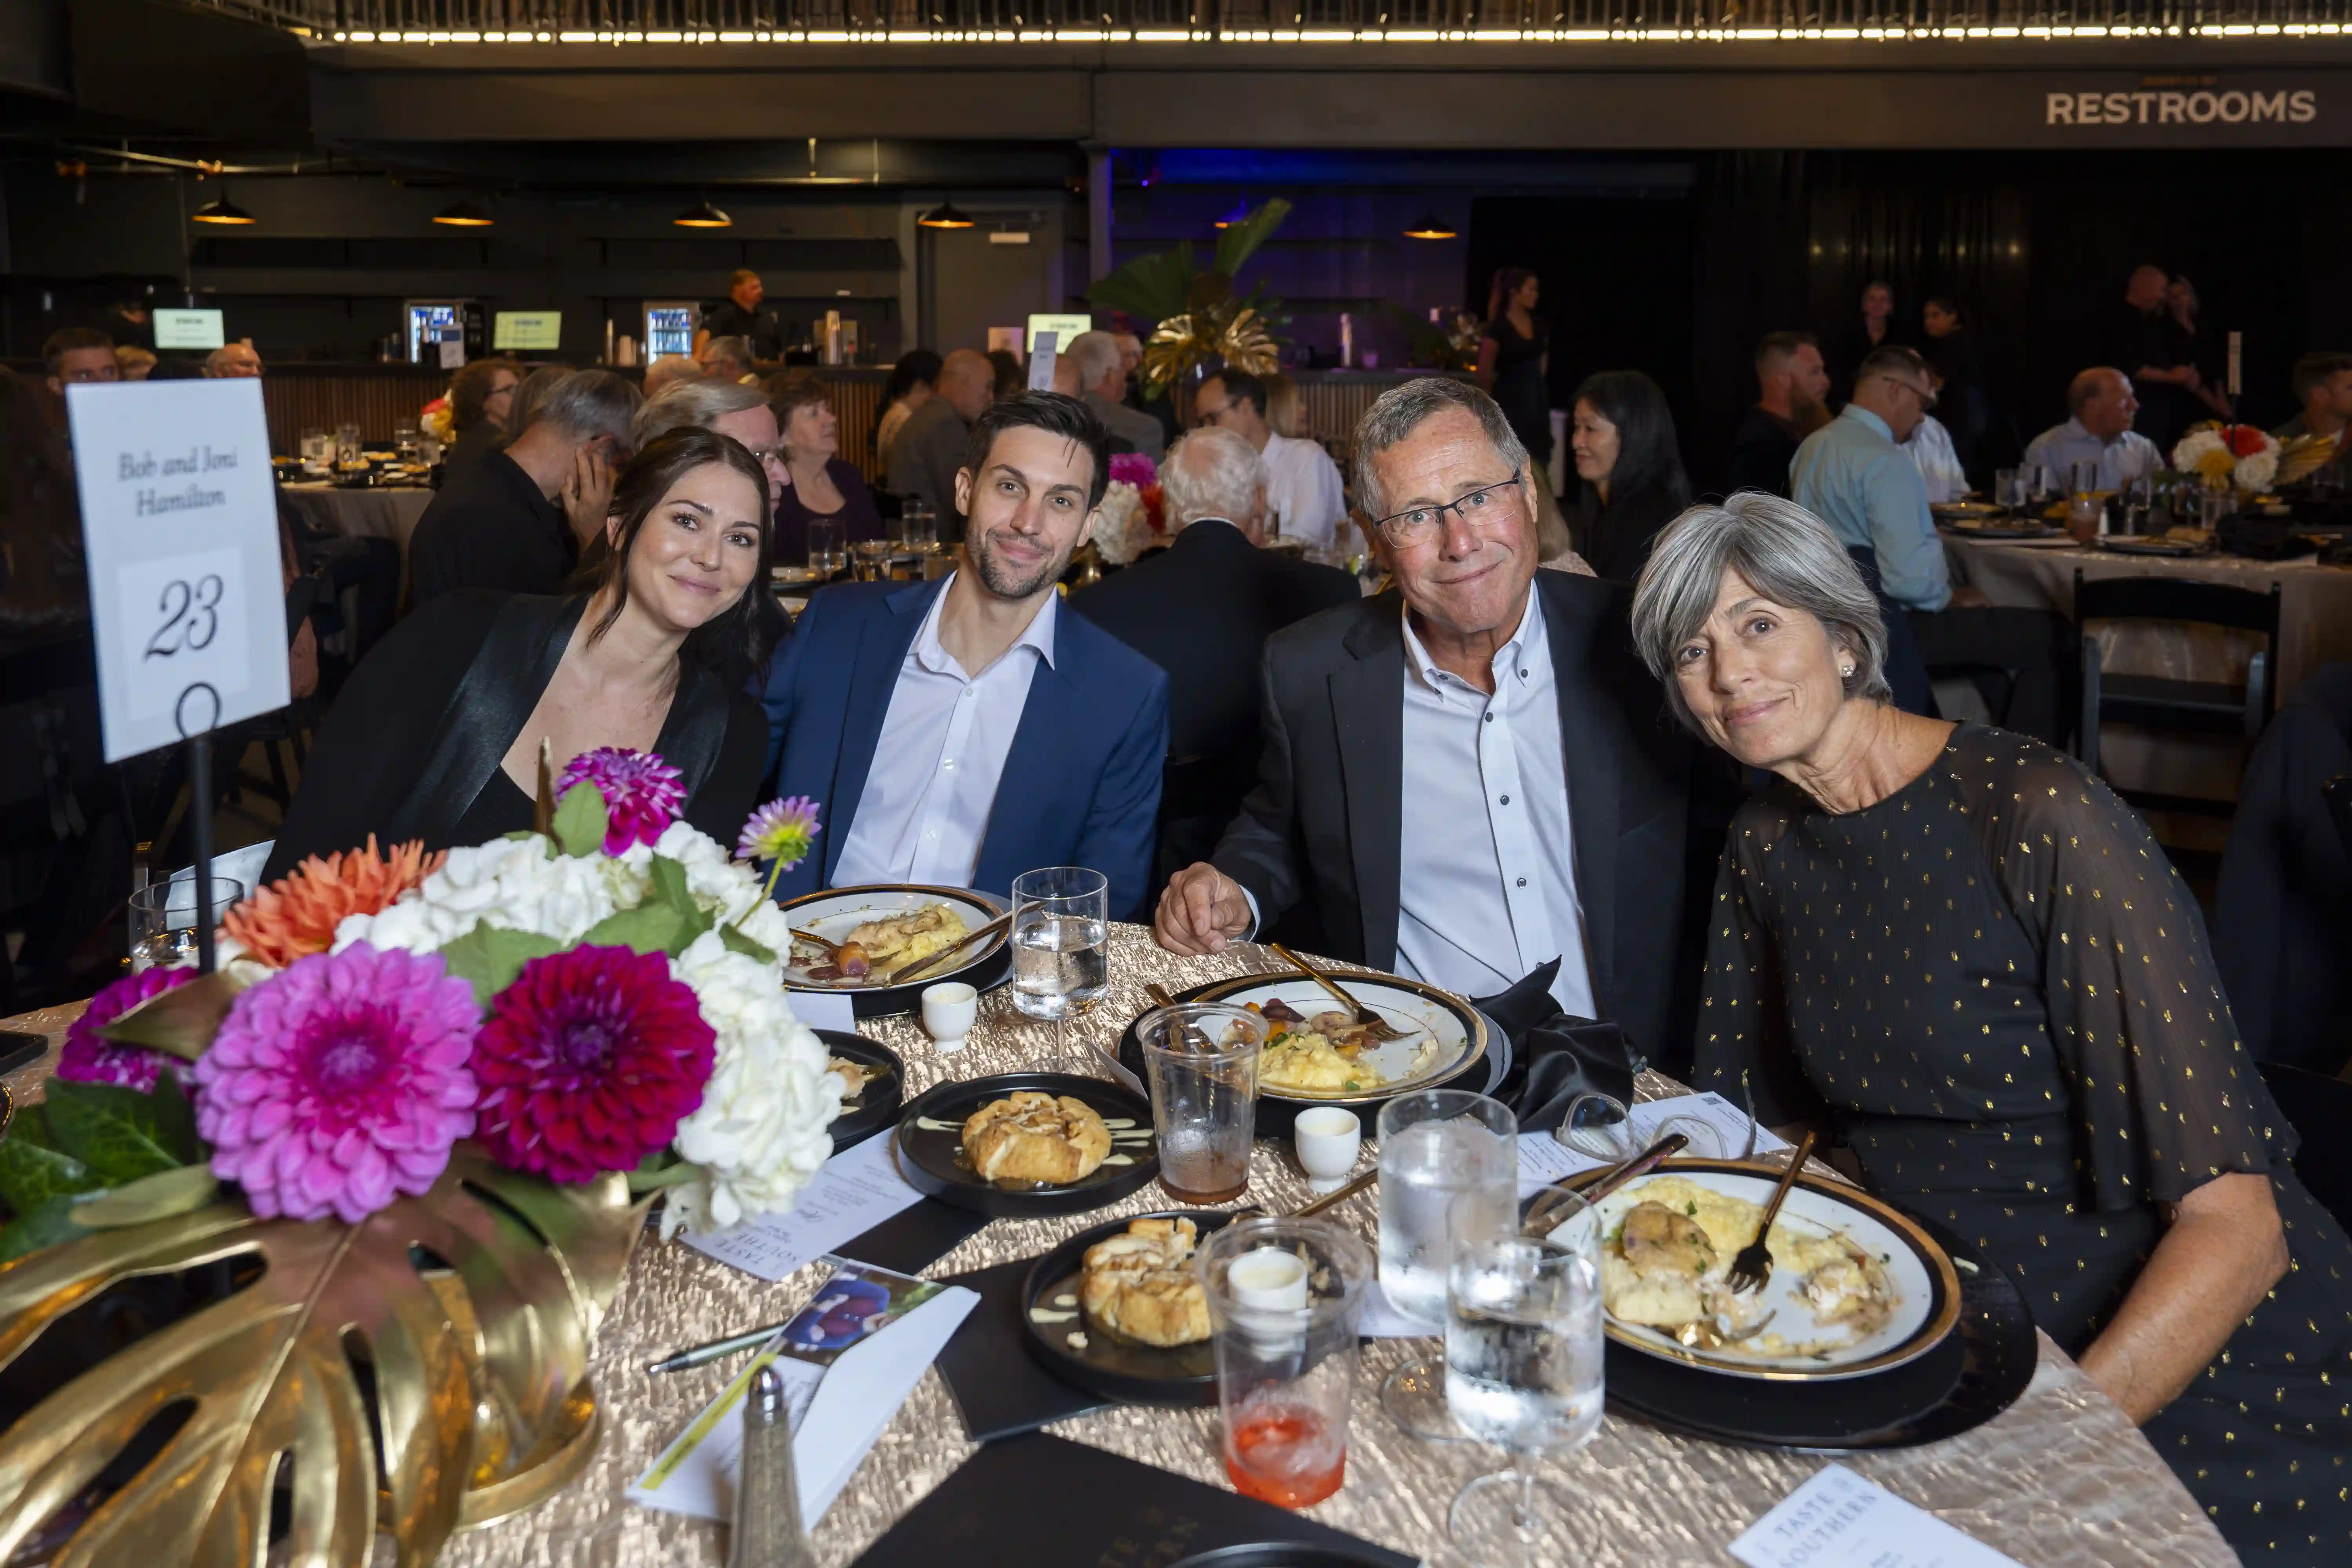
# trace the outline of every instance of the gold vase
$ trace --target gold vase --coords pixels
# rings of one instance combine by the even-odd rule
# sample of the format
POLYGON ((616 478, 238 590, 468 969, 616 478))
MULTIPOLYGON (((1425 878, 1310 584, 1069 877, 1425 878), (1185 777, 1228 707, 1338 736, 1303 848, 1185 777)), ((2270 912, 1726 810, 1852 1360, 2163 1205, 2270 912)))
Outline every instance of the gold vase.
POLYGON ((362 1568, 381 1532, 391 1536, 401 1568, 430 1564, 451 1533, 531 1506, 576 1477, 594 1452, 600 1425, 586 1358, 643 1226, 646 1209, 618 1173, 568 1186, 499 1168, 473 1145, 460 1143, 441 1180, 424 1196, 402 1199, 358 1225, 258 1218, 236 1201, 80 1237, 0 1266, 0 1374, 40 1346, 44 1331, 116 1286, 165 1276, 211 1279, 215 1297, 70 1374, 0 1436, 0 1560, 89 1487, 127 1446, 180 1422, 137 1473, 93 1508, 48 1558, 60 1568, 124 1564, 245 1566, 269 1558, 310 1568, 362 1568), (270 1542, 272 1507, 283 1491, 286 1538, 270 1542))

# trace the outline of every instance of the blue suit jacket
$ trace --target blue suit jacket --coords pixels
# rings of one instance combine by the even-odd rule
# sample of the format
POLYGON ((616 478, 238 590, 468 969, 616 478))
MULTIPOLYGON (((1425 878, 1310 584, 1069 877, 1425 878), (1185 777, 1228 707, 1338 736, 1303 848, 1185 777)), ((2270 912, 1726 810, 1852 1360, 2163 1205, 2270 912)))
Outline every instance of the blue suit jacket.
MULTIPOLYGON (((1038 661, 982 843, 973 881, 982 890, 1003 894, 1020 872, 1044 867, 1083 864, 1107 875, 1112 919, 1132 916, 1149 895, 1161 774, 1168 742, 1168 680, 1160 668, 1064 606, 1056 617, 1054 662, 1038 661)), ((768 681, 765 696, 778 795, 813 796, 822 806, 817 852, 778 880, 780 900, 829 887, 857 809, 900 668, 942 582, 925 584, 844 584, 814 595, 768 681)))

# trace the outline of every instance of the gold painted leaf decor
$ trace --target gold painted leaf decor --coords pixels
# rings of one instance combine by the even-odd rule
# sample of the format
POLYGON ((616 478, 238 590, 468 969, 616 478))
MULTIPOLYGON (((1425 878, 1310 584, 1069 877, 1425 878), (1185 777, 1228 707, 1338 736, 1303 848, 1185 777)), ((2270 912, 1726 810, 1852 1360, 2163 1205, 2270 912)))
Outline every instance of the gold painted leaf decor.
POLYGON ((379 1530, 391 1536, 403 1566, 432 1563, 452 1531, 530 1505, 572 1478, 594 1450, 597 1423, 585 1358, 645 1218, 623 1174, 565 1186, 508 1170, 460 1143, 444 1177, 422 1196, 401 1198, 359 1223, 257 1218, 240 1202, 217 1202, 141 1223, 100 1228, 0 1266, 0 1383, 23 1387, 28 1371, 52 1386, 0 1433, 0 1560, 37 1540, 58 1568, 136 1564, 250 1565, 269 1559, 310 1568, 353 1568, 367 1561, 379 1530), (106 1355, 84 1355, 89 1311, 102 1298, 174 1279, 205 1282, 187 1309, 106 1355))

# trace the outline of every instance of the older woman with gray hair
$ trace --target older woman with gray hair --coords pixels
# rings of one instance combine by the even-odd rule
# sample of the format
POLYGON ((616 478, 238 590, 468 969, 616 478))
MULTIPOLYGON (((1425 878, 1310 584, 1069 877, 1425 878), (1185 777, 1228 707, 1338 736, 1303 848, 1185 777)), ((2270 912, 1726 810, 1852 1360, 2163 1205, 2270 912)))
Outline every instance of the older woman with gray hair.
POLYGON ((2235 1034, 2196 904, 2137 817, 2071 759, 2023 736, 1917 717, 1892 707, 1882 668, 1886 641, 1878 604, 1828 526, 1794 502, 1746 491, 1684 512, 1660 537, 1635 592, 1633 636, 1681 721, 1740 763, 1780 777, 1735 819, 1717 884, 1696 1048, 1696 1084, 1737 1096, 1750 1082, 1765 1121, 1823 1124, 1878 1192, 1951 1227, 2009 1271, 2044 1328, 2135 1417, 2248 1563, 2307 1562, 2319 1541, 2346 1542, 2344 1377, 2352 1343, 2352 1248, 2288 1167, 2294 1142, 2235 1034))

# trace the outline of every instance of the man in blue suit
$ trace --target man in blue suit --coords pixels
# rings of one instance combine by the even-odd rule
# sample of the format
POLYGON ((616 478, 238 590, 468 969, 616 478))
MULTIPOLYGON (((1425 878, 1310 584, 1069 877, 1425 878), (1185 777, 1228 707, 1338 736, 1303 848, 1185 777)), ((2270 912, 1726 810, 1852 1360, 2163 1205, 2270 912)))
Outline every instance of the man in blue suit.
POLYGON ((976 422, 955 492, 966 522, 963 563, 941 583, 838 584, 814 596, 765 691, 778 794, 817 798, 825 822, 816 853, 778 881, 780 900, 829 887, 908 881, 1004 891, 1023 870, 1083 864, 1107 875, 1113 918, 1138 913, 1148 893, 1168 726, 1168 679, 1157 666, 1059 605, 1056 584, 1073 552, 1087 537, 1108 479, 1108 436, 1097 416, 1076 398, 1032 392, 993 404, 976 422))

